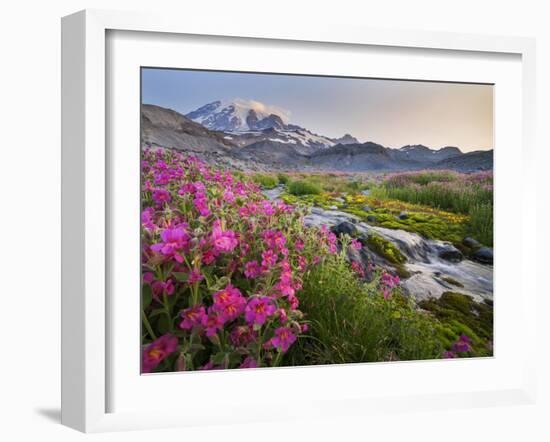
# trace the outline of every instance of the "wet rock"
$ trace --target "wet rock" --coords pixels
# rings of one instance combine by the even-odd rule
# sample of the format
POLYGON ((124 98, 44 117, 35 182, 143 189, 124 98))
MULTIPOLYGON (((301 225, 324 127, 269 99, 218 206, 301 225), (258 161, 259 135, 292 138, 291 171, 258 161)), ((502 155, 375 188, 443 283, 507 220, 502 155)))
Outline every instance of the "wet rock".
POLYGON ((338 210, 338 207, 333 205, 334 206, 329 206, 329 209, 332 210, 338 210))
POLYGON ((371 210, 373 209, 368 206, 363 206, 361 210, 365 212, 368 212, 373 211, 371 210))
POLYGON ((330 229, 338 236, 345 234, 349 235, 350 236, 355 236, 357 232, 356 228, 351 222, 345 221, 335 225, 330 229))
POLYGON ((405 212, 403 212, 399 214, 398 218, 401 220, 405 220, 409 218, 409 214, 405 212))
POLYGON ((333 201, 341 203, 345 203, 345 200, 343 198, 337 197, 333 199, 333 201))
POLYGON ((472 258, 477 261, 483 264, 493 264, 493 251, 491 248, 485 247, 481 247, 471 255, 472 258))
POLYGON ((438 256, 442 259, 451 262, 457 263, 463 260, 464 256, 459 250, 450 244, 442 244, 438 246, 438 256))
POLYGON ((377 217, 373 215, 368 215, 367 217, 367 221, 370 222, 375 222, 377 221, 377 217))
POLYGON ((462 242, 466 247, 473 248, 473 249, 480 248, 481 246, 481 244, 476 240, 470 237, 465 237, 462 242))

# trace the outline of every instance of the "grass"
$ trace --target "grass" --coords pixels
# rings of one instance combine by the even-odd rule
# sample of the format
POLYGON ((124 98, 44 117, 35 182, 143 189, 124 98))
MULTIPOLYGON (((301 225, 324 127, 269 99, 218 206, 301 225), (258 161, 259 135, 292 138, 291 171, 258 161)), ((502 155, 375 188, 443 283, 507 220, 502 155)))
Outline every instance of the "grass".
POLYGON ((441 340, 438 336, 438 322, 432 317, 416 309, 407 298, 396 292, 390 300, 385 300, 376 285, 362 282, 354 276, 347 263, 344 254, 340 253, 327 260, 304 275, 304 285, 300 296, 301 308, 310 323, 309 334, 299 340, 289 353, 288 358, 289 365, 301 365, 399 360, 412 360, 438 358, 442 351, 441 340))
POLYGON ((288 184, 288 192, 292 194, 297 196, 304 195, 313 195, 321 193, 322 189, 319 185, 313 182, 304 180, 299 180, 297 181, 293 181, 288 184))
POLYGON ((277 177, 273 175, 265 174, 256 174, 251 176, 251 179, 256 183, 260 185, 264 188, 266 189, 270 189, 276 187, 279 183, 279 181, 277 177))
POLYGON ((468 227, 469 233, 482 243, 491 246, 493 245, 493 207, 492 203, 481 203, 471 207, 469 213, 469 223, 468 227))
POLYGON ((330 174, 324 176, 316 174, 300 174, 300 180, 291 182, 283 198, 286 202, 311 204, 327 209, 335 206, 339 209, 353 214, 366 221, 369 215, 375 215, 376 221, 367 222, 391 229, 401 229, 422 235, 427 238, 444 240, 460 245, 464 236, 471 236, 483 244, 493 246, 493 225, 492 174, 486 172, 469 175, 446 171, 425 171, 392 175, 388 177, 372 177, 330 174), (398 214, 405 212, 409 216, 405 219, 399 219, 398 214), (306 190, 310 184, 318 187, 313 191, 306 190), (304 189, 302 184, 293 187, 293 182, 307 183, 304 189), (362 190, 369 188, 368 196, 363 195, 362 190), (367 205, 373 210, 366 212, 362 209, 367 205))
POLYGON ((390 176, 379 186, 371 190, 371 195, 382 199, 395 199, 413 204, 428 205, 432 207, 468 216, 467 232, 483 244, 492 246, 493 242, 493 177, 491 172, 482 172, 471 174, 463 174, 447 171, 422 171, 424 172, 403 173, 390 176))

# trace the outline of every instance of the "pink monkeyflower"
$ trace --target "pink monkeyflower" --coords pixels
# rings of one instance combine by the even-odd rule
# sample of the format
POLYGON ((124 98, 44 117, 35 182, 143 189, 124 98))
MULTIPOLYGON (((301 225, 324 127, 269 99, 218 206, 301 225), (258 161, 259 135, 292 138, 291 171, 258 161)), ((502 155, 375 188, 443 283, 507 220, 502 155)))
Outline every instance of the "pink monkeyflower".
POLYGON ((281 322, 284 323, 288 321, 288 317, 285 309, 281 308, 280 308, 276 311, 276 315, 277 313, 279 317, 281 322))
POLYGON ((313 264, 316 265, 320 263, 321 259, 319 256, 314 256, 313 259, 313 264))
POLYGON ((253 260, 255 261, 250 261, 245 264, 245 268, 244 273, 247 279, 253 279, 260 275, 261 271, 260 267, 257 261, 253 260))
POLYGON ((454 352, 461 353, 465 353, 471 351, 471 338, 464 334, 461 334, 457 341, 453 344, 452 349, 454 352))
POLYGON ((147 346, 143 351, 142 356, 142 373, 149 373, 157 367, 163 360, 177 349, 178 341, 176 337, 169 334, 167 334, 160 337, 147 346))
POLYGON ((251 357, 246 357, 239 367, 240 368, 257 368, 258 366, 256 360, 251 357))
POLYGON ((266 269, 268 269, 272 267, 276 264, 278 259, 277 255, 272 251, 274 250, 267 250, 262 253, 262 267, 266 269))
POLYGON ((235 232, 228 230, 224 231, 221 226, 221 220, 216 220, 213 224, 211 238, 212 243, 215 250, 219 252, 228 253, 233 251, 237 247, 238 243, 235 232))
POLYGON ((157 228, 152 219, 154 213, 154 209, 150 207, 144 210, 141 215, 141 219, 142 225, 143 227, 149 230, 156 230, 157 228))
POLYGON ((353 246, 356 250, 360 250, 362 248, 362 244, 357 240, 356 239, 352 239, 351 242, 352 248, 353 246))
POLYGON ((142 278, 143 282, 146 283, 151 284, 154 280, 154 274, 151 272, 144 272, 142 278))
POLYGON ((234 193, 230 190, 226 190, 223 195, 224 202, 225 201, 231 203, 235 201, 235 197, 234 193))
POLYGON ((304 249, 305 245, 303 240, 299 239, 298 238, 295 242, 295 249, 299 252, 300 252, 304 249))
POLYGON ((301 330, 302 332, 306 332, 310 329, 309 328, 308 324, 305 324, 305 323, 301 325, 301 330))
POLYGON ((168 203, 171 199, 170 194, 167 190, 163 189, 153 189, 153 192, 152 197, 155 202, 160 205, 164 203, 168 203))
POLYGON ((205 265, 209 265, 213 263, 214 262, 216 258, 216 254, 211 250, 207 250, 203 252, 202 257, 202 261, 205 265))
POLYGON ((175 289, 172 279, 167 279, 166 281, 162 281, 156 280, 151 283, 152 292, 154 297, 158 299, 160 297, 164 294, 170 296, 174 293, 175 289))
POLYGON ((163 254, 164 256, 174 258, 177 262, 181 263, 184 261, 179 252, 187 248, 188 247, 190 238, 183 228, 179 227, 174 228, 166 228, 161 233, 161 242, 152 245, 151 250, 155 252, 163 254))
POLYGON ((303 272, 306 270, 307 262, 305 257, 300 255, 297 259, 298 259, 298 266, 300 271, 303 272))
POLYGON ((269 201, 265 200, 260 203, 261 205, 261 211, 264 215, 269 216, 274 215, 275 213, 275 211, 273 207, 269 201))
POLYGON ((230 334, 230 339, 233 345, 237 347, 240 346, 245 346, 252 342, 256 337, 256 333, 251 327, 247 325, 239 326, 233 328, 230 334))
POLYGON ((223 319, 220 315, 216 314, 212 314, 203 317, 202 324, 206 331, 206 336, 211 337, 217 334, 218 330, 222 329, 224 323, 223 319))
POLYGON ((295 294, 295 290, 293 286, 292 275, 290 272, 285 271, 281 273, 280 281, 277 283, 276 288, 280 291, 283 296, 291 296, 295 294))
POLYGON ((190 285, 192 285, 201 281, 204 279, 204 276, 197 271, 196 270, 192 270, 189 274, 187 282, 190 285))
POLYGON ((245 320, 251 325, 263 325, 269 316, 273 315, 276 310, 276 308, 269 297, 255 297, 250 300, 247 305, 245 309, 245 320))
POLYGON ((446 359, 456 358, 457 357, 455 353, 452 351, 445 351, 444 353, 443 351, 442 357, 446 359))
POLYGON ((365 276, 365 272, 363 268, 358 262, 354 261, 351 264, 351 268, 362 278, 366 277, 365 276))
POLYGON ((246 304, 246 300, 242 295, 238 288, 233 287, 230 283, 226 288, 213 294, 214 303, 212 307, 212 311, 218 312, 224 321, 230 321, 234 319, 243 312, 246 304))
POLYGON ((206 312, 204 307, 199 305, 195 305, 182 311, 180 315, 183 319, 180 323, 179 327, 186 330, 189 330, 195 327, 201 326, 203 321, 206 316, 206 312))
POLYGON ((287 298, 290 303, 290 308, 291 310, 295 310, 298 309, 299 305, 299 299, 294 295, 289 295, 287 298))
POLYGON ((210 216, 211 212, 208 205, 208 201, 205 194, 201 192, 197 192, 195 195, 194 201, 193 202, 196 209, 199 213, 201 216, 205 217, 210 216))
POLYGON ((279 349, 282 353, 286 352, 291 345, 296 341, 296 336, 293 331, 290 327, 280 327, 275 330, 275 336, 271 339, 271 343, 273 347, 279 349))

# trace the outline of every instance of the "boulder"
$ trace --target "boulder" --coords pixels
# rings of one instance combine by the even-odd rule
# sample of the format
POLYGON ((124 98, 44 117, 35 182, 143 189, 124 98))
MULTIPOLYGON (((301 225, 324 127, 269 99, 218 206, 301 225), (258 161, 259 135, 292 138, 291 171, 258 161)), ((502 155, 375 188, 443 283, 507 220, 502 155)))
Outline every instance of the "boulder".
POLYGON ((367 221, 370 222, 375 222, 377 221, 377 217, 373 215, 368 215, 367 217, 367 221))
POLYGON ((456 263, 462 261, 464 257, 462 253, 456 248, 450 244, 445 244, 440 247, 438 251, 438 256, 442 259, 447 261, 456 263))
POLYGON ((329 206, 329 209, 332 210, 338 210, 338 207, 336 206, 329 206))
POLYGON ((485 247, 481 247, 473 253, 472 252, 471 258, 483 264, 493 264, 493 251, 491 248, 485 247))
POLYGON ((481 244, 476 240, 470 237, 465 237, 462 242, 463 245, 469 248, 477 249, 477 248, 481 247, 481 244))
POLYGON ((363 206, 361 210, 365 212, 368 212, 373 211, 371 210, 373 209, 368 206, 363 206))
POLYGON ((337 197, 333 199, 333 201, 341 203, 345 203, 345 200, 343 198, 337 197))
POLYGON ((398 218, 401 220, 405 220, 409 218, 409 214, 405 212, 403 212, 399 214, 398 218))
POLYGON ((355 236, 357 232, 356 227, 351 223, 347 221, 344 221, 340 223, 335 225, 330 229, 338 236, 342 236, 340 235, 346 234, 350 236, 355 236))

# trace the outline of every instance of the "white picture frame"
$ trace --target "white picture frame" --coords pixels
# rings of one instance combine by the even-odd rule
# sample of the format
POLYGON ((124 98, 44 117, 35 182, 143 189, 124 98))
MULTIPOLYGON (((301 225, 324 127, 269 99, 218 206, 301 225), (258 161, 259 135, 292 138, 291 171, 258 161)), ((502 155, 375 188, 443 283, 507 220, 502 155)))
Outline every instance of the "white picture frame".
MULTIPOLYGON (((110 252, 112 212, 109 180, 113 180, 109 150, 110 134, 105 124, 112 117, 108 99, 110 76, 106 75, 109 59, 107 36, 109 32, 137 32, 165 36, 210 36, 280 42, 290 45, 306 42, 313 44, 337 44, 339 48, 362 47, 417 49, 472 53, 482 60, 485 54, 506 54, 518 57, 521 67, 521 90, 516 92, 521 104, 521 120, 515 122, 521 148, 523 187, 516 192, 522 201, 522 219, 535 219, 534 174, 530 174, 534 159, 535 48, 533 39, 408 31, 395 31, 339 26, 321 27, 258 23, 224 23, 197 18, 184 24, 176 17, 94 10, 86 10, 63 18, 62 25, 62 361, 62 424, 86 432, 196 425, 207 425, 212 418, 212 410, 163 408, 156 405, 149 409, 114 411, 108 401, 112 386, 110 373, 113 358, 109 330, 112 324, 108 289, 110 285, 110 252)), ((534 401, 536 359, 533 345, 536 289, 534 280, 525 277, 527 269, 523 256, 535 255, 535 232, 522 223, 519 228, 522 242, 518 247, 521 265, 521 293, 518 318, 524 349, 517 352, 517 366, 510 382, 452 392, 438 391, 437 386, 425 394, 411 393, 370 396, 361 392, 353 396, 339 395, 336 389, 326 396, 319 395, 298 410, 282 408, 276 404, 261 404, 239 421, 251 421, 344 414, 361 415, 376 410, 395 411, 527 403, 534 401)), ((295 369, 255 370, 248 374, 258 386, 272 376, 287 382, 295 369)), ((233 383, 243 372, 203 373, 207 380, 221 385, 229 380, 233 383)), ((360 375, 364 364, 330 367, 331 372, 352 376, 360 375)), ((235 413, 219 411, 216 415, 216 422, 236 422, 235 413)), ((400 363, 400 370, 420 371, 427 367, 412 363, 400 363)), ((456 373, 470 368, 456 364, 447 369, 456 373)), ((376 364, 378 371, 394 371, 389 365, 376 364)), ((496 256, 507 251, 495 249, 496 256)))

